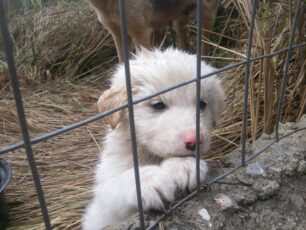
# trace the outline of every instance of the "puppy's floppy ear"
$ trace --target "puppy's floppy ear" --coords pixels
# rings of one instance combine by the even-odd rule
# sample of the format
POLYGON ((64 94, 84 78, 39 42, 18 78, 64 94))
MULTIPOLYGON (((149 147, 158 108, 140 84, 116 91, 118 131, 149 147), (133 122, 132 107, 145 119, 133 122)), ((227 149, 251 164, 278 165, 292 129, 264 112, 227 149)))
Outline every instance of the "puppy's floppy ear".
POLYGON ((221 115, 224 108, 225 102, 225 95, 223 87, 220 79, 218 78, 216 78, 214 82, 214 96, 213 121, 213 127, 214 127, 218 124, 220 116, 221 115))
MULTIPOLYGON (((113 108, 115 108, 126 103, 127 101, 126 91, 124 87, 116 86, 112 86, 112 87, 104 92, 100 97, 98 101, 98 106, 99 112, 104 112, 113 108)), ((119 111, 114 113, 106 117, 107 122, 109 123, 112 129, 115 129, 122 119, 125 113, 124 109, 119 111)))

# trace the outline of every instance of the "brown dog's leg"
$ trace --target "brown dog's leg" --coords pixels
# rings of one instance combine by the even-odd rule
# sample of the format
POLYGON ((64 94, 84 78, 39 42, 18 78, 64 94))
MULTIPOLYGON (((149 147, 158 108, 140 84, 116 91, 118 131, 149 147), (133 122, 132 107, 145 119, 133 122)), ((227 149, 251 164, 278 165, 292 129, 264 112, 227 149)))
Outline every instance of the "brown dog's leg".
POLYGON ((120 28, 117 26, 112 26, 108 28, 113 38, 115 45, 119 61, 119 63, 123 62, 123 51, 122 47, 121 38, 120 28))
MULTIPOLYGON (((210 40, 210 32, 212 29, 214 24, 214 20, 212 20, 210 16, 206 15, 206 17, 204 14, 203 21, 203 35, 205 39, 206 40, 210 40)), ((202 47, 202 54, 203 56, 207 56, 209 53, 209 45, 207 43, 203 42, 202 47)))
MULTIPOLYGON (((217 1, 210 1, 205 4, 204 3, 203 12, 203 33, 204 37, 208 40, 210 39, 211 32, 213 28, 215 21, 217 11, 220 4, 220 0, 215 0, 217 1)), ((202 54, 203 56, 207 56, 209 53, 209 45, 205 43, 203 43, 202 48, 202 54)))
POLYGON ((147 49, 150 49, 152 46, 152 39, 153 29, 151 28, 146 28, 148 29, 144 30, 143 31, 136 34, 133 34, 132 37, 136 47, 136 51, 139 48, 138 45, 143 47, 147 49))
MULTIPOLYGON (((113 38, 115 45, 119 61, 119 63, 122 63, 124 60, 123 54, 123 50, 121 38, 121 34, 120 27, 116 25, 112 25, 114 26, 108 26, 108 30, 109 30, 113 38)), ((129 52, 131 49, 131 40, 129 36, 128 37, 127 45, 129 52)))
POLYGON ((187 15, 183 15, 178 19, 174 21, 174 24, 176 32, 178 44, 177 46, 181 49, 186 50, 188 50, 188 46, 186 37, 187 29, 186 27, 188 23, 189 19, 187 15))

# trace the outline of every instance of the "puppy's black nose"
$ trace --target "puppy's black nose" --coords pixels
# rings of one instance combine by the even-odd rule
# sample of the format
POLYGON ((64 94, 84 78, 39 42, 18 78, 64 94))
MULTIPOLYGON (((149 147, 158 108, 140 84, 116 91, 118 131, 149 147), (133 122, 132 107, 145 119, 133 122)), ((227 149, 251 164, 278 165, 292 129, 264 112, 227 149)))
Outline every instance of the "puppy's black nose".
POLYGON ((194 143, 189 142, 191 143, 186 143, 185 146, 187 150, 194 151, 196 147, 196 144, 194 143))

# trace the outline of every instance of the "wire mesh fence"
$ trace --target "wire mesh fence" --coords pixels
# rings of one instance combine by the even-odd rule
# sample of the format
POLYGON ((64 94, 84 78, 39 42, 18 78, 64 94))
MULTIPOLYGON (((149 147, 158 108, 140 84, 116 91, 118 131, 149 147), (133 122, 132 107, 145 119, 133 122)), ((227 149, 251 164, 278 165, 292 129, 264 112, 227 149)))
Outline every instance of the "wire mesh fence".
POLYGON ((119 0, 121 30, 125 72, 128 103, 105 112, 92 116, 80 121, 53 131, 31 138, 29 134, 27 122, 22 101, 22 96, 19 87, 13 53, 13 45, 5 15, 3 0, 0 0, 0 23, 2 35, 8 66, 11 85, 13 90, 22 134, 23 138, 22 142, 5 146, 0 149, 0 154, 2 154, 22 148, 26 149, 27 156, 40 205, 42 214, 46 229, 52 229, 52 227, 40 179, 32 149, 32 145, 65 133, 103 118, 109 115, 124 109, 128 110, 130 125, 131 139, 135 176, 138 205, 140 224, 140 229, 146 229, 144 217, 144 213, 142 205, 139 166, 137 155, 137 145, 133 106, 149 99, 187 85, 192 84, 196 84, 197 88, 196 93, 197 102, 196 111, 196 132, 197 136, 196 147, 196 158, 197 186, 196 190, 174 204, 166 211, 152 224, 147 229, 152 229, 157 226, 161 220, 171 213, 183 203, 193 197, 202 189, 222 179, 247 163, 262 153, 268 148, 282 139, 296 132, 306 129, 306 127, 298 129, 291 133, 280 137, 279 134, 279 125, 282 113, 284 94, 288 78, 288 71, 291 57, 293 50, 305 46, 305 43, 293 44, 293 40, 299 16, 303 9, 301 0, 297 1, 288 41, 287 47, 261 56, 252 57, 253 36, 255 19, 258 0, 252 0, 252 4, 250 26, 248 33, 248 40, 246 50, 246 59, 237 63, 218 69, 208 74, 201 76, 201 54, 202 32, 202 20, 204 12, 202 12, 202 0, 197 0, 197 59, 196 64, 197 73, 194 79, 180 83, 156 93, 140 99, 133 100, 131 89, 131 80, 129 62, 129 53, 127 45, 127 30, 125 10, 125 0, 119 0), (225 173, 209 181, 205 185, 201 185, 199 169, 200 157, 199 145, 200 141, 200 102, 201 80, 211 76, 234 68, 239 66, 244 66, 245 70, 243 105, 243 121, 241 137, 242 150, 241 153, 241 161, 236 167, 225 173), (247 127, 249 88, 250 66, 252 62, 275 56, 280 53, 287 53, 285 61, 279 97, 276 119, 275 131, 276 135, 275 139, 268 145, 256 153, 251 158, 246 158, 247 127))

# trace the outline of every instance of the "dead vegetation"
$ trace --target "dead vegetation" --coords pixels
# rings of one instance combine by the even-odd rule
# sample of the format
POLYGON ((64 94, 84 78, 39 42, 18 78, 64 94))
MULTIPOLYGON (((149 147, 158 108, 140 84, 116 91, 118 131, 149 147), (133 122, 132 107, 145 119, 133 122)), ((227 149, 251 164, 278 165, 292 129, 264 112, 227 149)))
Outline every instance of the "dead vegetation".
POLYGON ((24 15, 14 17, 11 21, 11 27, 12 33, 15 43, 16 58, 18 66, 19 74, 23 76, 28 83, 32 85, 34 83, 38 84, 59 78, 74 79, 79 77, 93 68, 107 69, 116 62, 115 50, 111 36, 108 33, 96 19, 96 16, 89 6, 83 4, 60 2, 58 5, 28 12, 24 15))
MULTIPOLYGON (((106 83, 113 66, 117 61, 114 46, 111 37, 98 22, 93 11, 83 3, 66 3, 60 2, 55 6, 45 8, 14 17, 10 21, 12 36, 14 40, 16 61, 31 137, 57 129, 90 116, 96 114, 95 104, 106 83)), ((52 222, 55 229, 78 229, 83 209, 89 198, 93 170, 96 162, 105 125, 103 121, 99 121, 33 146, 52 222)), ((271 58, 253 62, 251 67, 249 107, 249 140, 254 140, 264 131, 270 133, 274 125, 280 82, 283 77, 284 64, 287 53, 283 52, 271 58)), ((219 67, 244 60, 250 17, 251 1, 237 0, 224 0, 224 7, 219 14, 211 45, 211 56, 206 59, 219 67)), ((11 218, 11 229, 44 229, 39 206, 24 150, 18 150, 1 156, 11 164, 14 176, 6 192, 11 218)), ((252 57, 276 51, 287 46, 289 32, 293 18, 296 1, 260 0, 255 27, 252 57)), ((242 120, 242 99, 245 70, 244 65, 221 74, 227 92, 227 102, 222 122, 214 134, 212 149, 205 157, 213 160, 221 157, 239 145, 242 120)), ((294 51, 290 60, 288 84, 285 93, 282 121, 297 121, 305 111, 306 98, 305 77, 305 46, 294 51)), ((9 88, 6 65, 1 51, 0 54, 0 147, 22 140, 12 94, 9 88)), ((305 6, 303 2, 298 24, 294 38, 294 44, 305 43, 305 6)), ((190 43, 195 42, 190 32, 190 43)), ((192 31, 194 26, 190 25, 192 31)))

